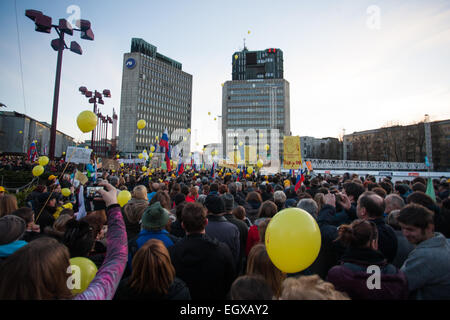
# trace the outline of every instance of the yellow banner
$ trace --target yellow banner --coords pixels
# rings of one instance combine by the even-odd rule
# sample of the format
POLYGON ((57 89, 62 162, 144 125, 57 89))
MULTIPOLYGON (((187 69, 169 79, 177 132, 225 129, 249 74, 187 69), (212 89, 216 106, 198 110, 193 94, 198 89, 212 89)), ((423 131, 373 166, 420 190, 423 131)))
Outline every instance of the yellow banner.
POLYGON ((219 167, 230 168, 228 169, 236 170, 238 168, 238 164, 234 163, 228 163, 225 161, 219 161, 219 167))
POLYGON ((302 164, 301 152, 300 139, 298 136, 284 136, 284 150, 283 167, 286 169, 299 169, 302 164))

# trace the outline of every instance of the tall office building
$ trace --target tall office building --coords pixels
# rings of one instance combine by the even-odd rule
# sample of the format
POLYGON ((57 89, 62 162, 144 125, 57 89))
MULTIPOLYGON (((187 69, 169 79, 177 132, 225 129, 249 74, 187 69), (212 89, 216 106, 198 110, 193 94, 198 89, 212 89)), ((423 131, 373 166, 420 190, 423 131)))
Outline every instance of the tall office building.
POLYGON ((240 141, 238 131, 251 132, 256 136, 257 154, 262 153, 261 146, 269 144, 271 151, 279 150, 279 160, 281 160, 283 152, 283 136, 290 135, 290 101, 289 82, 283 79, 283 53, 281 49, 272 48, 261 51, 249 51, 245 48, 240 52, 235 52, 232 57, 232 81, 224 82, 222 96, 222 134, 224 142, 224 154, 228 155, 238 148, 239 142, 246 144, 253 144, 246 141, 240 141), (272 145, 271 135, 274 129, 279 130, 278 146, 272 145), (260 144, 260 138, 266 139, 260 144))
POLYGON ((166 127, 170 136, 175 129, 191 128, 192 94, 192 75, 182 71, 182 64, 159 53, 156 47, 141 39, 132 38, 130 53, 124 53, 119 132, 120 132, 119 151, 129 154, 137 154, 155 144, 157 136, 161 137, 166 127), (138 130, 137 122, 142 119, 148 122, 144 130, 138 130))

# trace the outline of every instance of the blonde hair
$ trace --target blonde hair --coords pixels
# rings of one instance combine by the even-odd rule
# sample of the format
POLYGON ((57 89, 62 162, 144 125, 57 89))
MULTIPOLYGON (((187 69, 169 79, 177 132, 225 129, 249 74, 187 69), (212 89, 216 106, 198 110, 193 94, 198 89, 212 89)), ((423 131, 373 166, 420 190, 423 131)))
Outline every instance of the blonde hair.
POLYGON ((132 193, 133 197, 133 198, 141 200, 148 200, 147 194, 147 190, 145 186, 141 185, 139 185, 134 188, 132 193))
POLYGON ((282 288, 281 293, 280 300, 351 300, 346 294, 336 290, 334 285, 321 279, 318 275, 312 275, 310 276, 301 276, 297 278, 291 277, 284 280, 281 287, 282 288))

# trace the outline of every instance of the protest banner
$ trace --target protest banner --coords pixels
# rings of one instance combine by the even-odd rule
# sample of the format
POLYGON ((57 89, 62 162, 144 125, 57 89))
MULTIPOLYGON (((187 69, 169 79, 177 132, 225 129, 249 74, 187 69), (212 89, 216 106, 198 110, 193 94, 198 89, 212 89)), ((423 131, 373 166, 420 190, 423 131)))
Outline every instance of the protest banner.
POLYGON ((300 140, 298 136, 284 136, 284 152, 283 165, 284 169, 299 169, 301 165, 302 161, 301 154, 300 140))

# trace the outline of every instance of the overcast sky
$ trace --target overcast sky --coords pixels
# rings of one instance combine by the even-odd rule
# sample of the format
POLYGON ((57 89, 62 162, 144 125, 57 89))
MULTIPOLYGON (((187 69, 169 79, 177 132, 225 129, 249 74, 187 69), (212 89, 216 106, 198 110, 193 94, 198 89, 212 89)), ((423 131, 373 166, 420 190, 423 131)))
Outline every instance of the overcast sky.
POLYGON ((244 37, 249 50, 263 50, 267 48, 280 48, 284 54, 284 77, 290 84, 291 130, 293 135, 320 137, 338 137, 344 128, 347 133, 378 128, 389 122, 409 123, 422 120, 425 114, 429 114, 432 121, 450 119, 450 0, 366 1, 362 0, 282 1, 251 0, 227 1, 202 0, 158 1, 148 0, 108 1, 0 0, 0 23, 2 38, 0 42, 0 101, 8 106, 7 110, 25 113, 41 121, 51 122, 57 53, 51 48, 50 41, 57 37, 55 30, 50 34, 34 32, 34 23, 24 15, 26 9, 41 10, 56 21, 60 18, 71 19, 74 12, 68 10, 72 6, 78 6, 82 19, 91 20, 95 41, 80 40, 78 32, 68 38, 76 41, 83 47, 83 55, 79 56, 66 50, 64 54, 61 83, 58 129, 79 140, 90 139, 88 134, 81 134, 76 125, 76 117, 81 111, 93 108, 77 90, 82 84, 93 90, 111 89, 112 95, 99 110, 110 115, 114 107, 120 113, 120 100, 123 54, 130 51, 131 37, 139 37, 156 46, 159 52, 182 63, 184 71, 193 75, 193 113, 192 118, 193 146, 217 142, 218 124, 207 114, 221 115, 221 83, 231 79, 232 53, 242 49, 244 37), (21 72, 20 55, 22 59, 23 89, 21 72))

